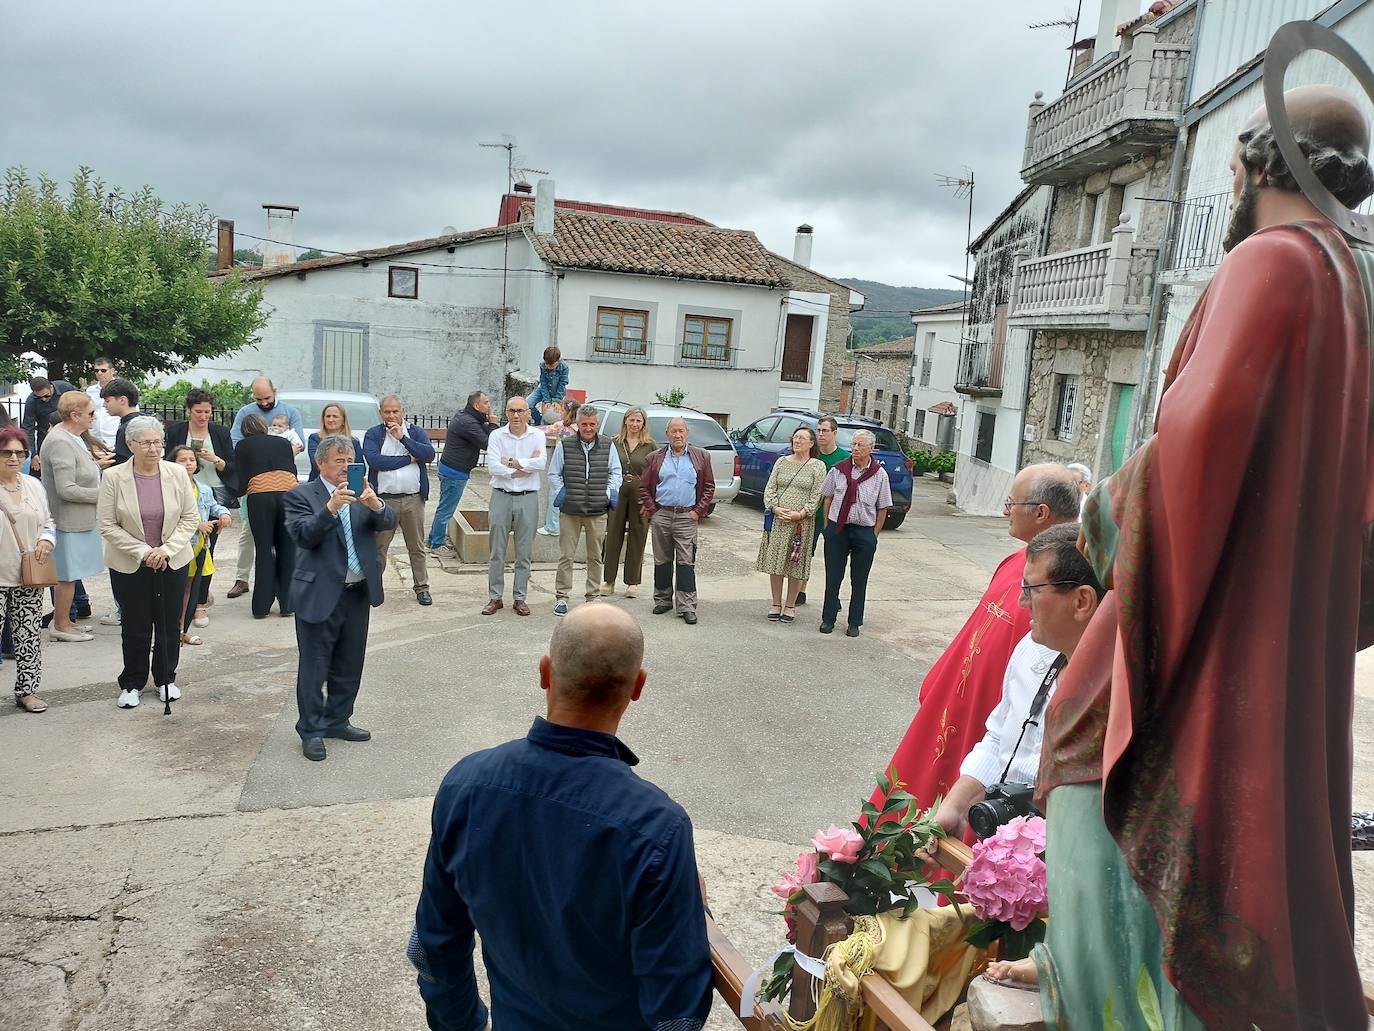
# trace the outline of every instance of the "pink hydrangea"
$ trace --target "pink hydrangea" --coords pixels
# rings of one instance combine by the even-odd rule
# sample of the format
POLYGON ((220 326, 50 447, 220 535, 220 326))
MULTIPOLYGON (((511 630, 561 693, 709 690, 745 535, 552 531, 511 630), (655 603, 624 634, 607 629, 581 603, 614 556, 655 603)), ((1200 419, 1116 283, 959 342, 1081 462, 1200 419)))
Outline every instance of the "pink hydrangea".
POLYGON ((825 830, 817 831, 811 842, 818 852, 826 854, 831 861, 849 864, 855 863, 863 843, 862 837, 851 828, 840 828, 833 824, 825 830))
POLYGON ((963 883, 964 892, 980 918, 1005 922, 1019 932, 1047 913, 1046 870, 1041 854, 1045 847, 1045 827, 1043 819, 1018 817, 999 828, 996 834, 974 845, 963 883))

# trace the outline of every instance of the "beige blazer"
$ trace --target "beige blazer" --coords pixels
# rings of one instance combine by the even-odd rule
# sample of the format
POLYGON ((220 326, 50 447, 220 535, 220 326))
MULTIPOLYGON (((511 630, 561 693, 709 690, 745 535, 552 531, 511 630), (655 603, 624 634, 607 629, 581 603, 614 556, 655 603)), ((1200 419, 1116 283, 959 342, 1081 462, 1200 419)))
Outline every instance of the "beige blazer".
MULTIPOLYGON (((97 505, 98 523, 103 541, 104 561, 111 570, 126 573, 137 572, 150 548, 145 539, 131 460, 109 469, 103 474, 97 505)), ((195 495, 185 469, 173 463, 160 461, 160 480, 164 505, 163 528, 163 547, 169 557, 169 568, 182 568, 190 563, 193 553, 193 539, 200 521, 195 495)))

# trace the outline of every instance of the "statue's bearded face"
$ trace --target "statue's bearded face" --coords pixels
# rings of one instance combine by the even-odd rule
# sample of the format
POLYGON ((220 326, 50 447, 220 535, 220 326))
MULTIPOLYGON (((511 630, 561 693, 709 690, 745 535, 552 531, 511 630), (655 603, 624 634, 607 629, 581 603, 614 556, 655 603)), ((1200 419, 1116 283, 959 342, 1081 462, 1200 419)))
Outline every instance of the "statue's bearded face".
POLYGON ((1242 174, 1239 190, 1234 196, 1230 211, 1230 219, 1222 243, 1223 250, 1229 252, 1254 233, 1256 226, 1256 209, 1259 189, 1248 176, 1242 174))

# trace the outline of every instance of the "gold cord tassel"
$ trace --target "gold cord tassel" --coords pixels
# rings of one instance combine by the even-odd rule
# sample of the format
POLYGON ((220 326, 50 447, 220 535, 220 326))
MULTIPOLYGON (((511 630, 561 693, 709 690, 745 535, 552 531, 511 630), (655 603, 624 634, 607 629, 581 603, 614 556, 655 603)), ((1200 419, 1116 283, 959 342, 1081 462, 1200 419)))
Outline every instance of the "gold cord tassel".
POLYGON ((874 916, 855 917, 855 930, 849 937, 828 947, 824 953, 825 977, 820 990, 816 1012, 808 1021, 797 1021, 789 1015, 784 1015, 789 1031, 854 1031, 862 1014, 861 979, 873 971, 882 937, 881 925, 874 916))

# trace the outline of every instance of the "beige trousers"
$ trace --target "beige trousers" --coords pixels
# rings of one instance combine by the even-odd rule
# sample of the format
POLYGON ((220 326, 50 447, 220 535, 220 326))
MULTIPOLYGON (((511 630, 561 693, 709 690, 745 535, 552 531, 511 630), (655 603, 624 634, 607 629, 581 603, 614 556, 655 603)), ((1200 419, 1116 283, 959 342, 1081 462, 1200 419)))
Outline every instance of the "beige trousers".
POLYGON ((572 585, 574 561, 580 538, 585 532, 587 568, 585 595, 587 601, 599 596, 603 565, 602 553, 607 521, 606 515, 588 517, 572 515, 565 512, 560 514, 560 552, 555 585, 557 598, 564 599, 568 597, 572 585))
POLYGON ((425 504, 419 493, 401 495, 389 494, 380 496, 383 501, 396 512, 397 518, 396 528, 377 532, 376 539, 379 564, 384 574, 387 561, 388 549, 397 529, 401 531, 409 556, 413 590, 417 592, 429 589, 426 558, 425 504))

